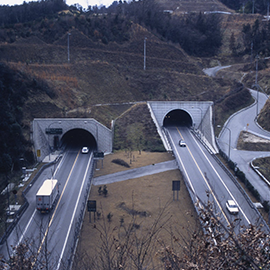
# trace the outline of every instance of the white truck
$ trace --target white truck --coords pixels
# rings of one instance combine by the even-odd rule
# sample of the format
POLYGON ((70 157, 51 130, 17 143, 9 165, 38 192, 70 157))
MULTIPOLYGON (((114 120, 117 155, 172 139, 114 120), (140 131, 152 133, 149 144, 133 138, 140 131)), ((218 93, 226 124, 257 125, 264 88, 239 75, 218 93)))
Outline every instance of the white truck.
POLYGON ((36 209, 42 213, 46 213, 50 211, 53 207, 59 194, 59 185, 58 180, 54 179, 48 179, 44 181, 42 185, 39 189, 36 195, 36 209))

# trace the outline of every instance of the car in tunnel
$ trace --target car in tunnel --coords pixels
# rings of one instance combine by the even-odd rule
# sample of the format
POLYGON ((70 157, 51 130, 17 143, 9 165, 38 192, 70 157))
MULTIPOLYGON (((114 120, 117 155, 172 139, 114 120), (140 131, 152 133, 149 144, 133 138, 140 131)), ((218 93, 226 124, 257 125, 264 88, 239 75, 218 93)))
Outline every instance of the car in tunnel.
POLYGON ((85 154, 87 154, 89 152, 89 148, 87 147, 83 147, 82 149, 82 153, 85 154))

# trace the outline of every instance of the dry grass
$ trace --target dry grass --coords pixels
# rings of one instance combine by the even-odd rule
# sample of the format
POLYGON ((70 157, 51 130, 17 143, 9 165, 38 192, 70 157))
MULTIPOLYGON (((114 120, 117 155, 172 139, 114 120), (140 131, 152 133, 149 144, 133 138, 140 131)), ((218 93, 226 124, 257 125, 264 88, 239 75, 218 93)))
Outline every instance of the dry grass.
POLYGON ((241 131, 241 132, 238 139, 237 145, 237 149, 241 150, 252 151, 270 151, 270 140, 265 139, 261 137, 255 135, 246 131, 241 131))
MULTIPOLYGON (((162 247, 158 245, 159 240, 167 245, 172 245, 170 231, 178 237, 188 239, 190 235, 197 227, 198 221, 197 216, 179 170, 175 170, 107 185, 108 191, 107 197, 98 194, 98 190, 99 186, 92 186, 89 199, 97 201, 97 211, 101 212, 107 225, 111 228, 111 233, 114 233, 117 239, 119 230, 121 230, 120 221, 122 217, 126 227, 132 219, 132 209, 140 213, 144 213, 144 215, 137 215, 135 223, 139 226, 139 230, 142 235, 146 234, 156 219, 158 219, 161 211, 165 210, 159 222, 167 221, 158 238, 152 243, 156 253, 162 247), (179 193, 179 200, 173 199, 172 180, 181 180, 181 189, 179 193), (111 223, 107 221, 107 216, 109 213, 113 214, 111 223)), ((93 258, 99 254, 99 250, 101 246, 100 234, 97 229, 101 229, 103 219, 94 221, 92 212, 92 223, 89 222, 89 214, 86 212, 81 233, 77 255, 84 254, 93 258)), ((132 158, 131 168, 144 166, 172 159, 171 153, 149 153, 143 152, 140 154, 137 152, 131 154, 132 158)), ((124 167, 111 162, 114 159, 118 158, 130 163, 130 157, 129 153, 119 152, 104 157, 103 168, 96 171, 95 176, 99 176, 128 169, 124 167)), ((160 260, 156 257, 155 265, 159 264, 160 260)), ((102 167, 101 160, 98 165, 98 169, 102 167)), ((184 244, 183 239, 178 244, 184 244)))

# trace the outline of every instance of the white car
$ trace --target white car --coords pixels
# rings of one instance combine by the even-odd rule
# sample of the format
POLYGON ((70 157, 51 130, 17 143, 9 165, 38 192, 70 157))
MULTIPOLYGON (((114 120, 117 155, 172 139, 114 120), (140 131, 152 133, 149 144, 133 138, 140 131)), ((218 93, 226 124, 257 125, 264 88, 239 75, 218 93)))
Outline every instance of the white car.
POLYGON ((88 147, 83 147, 82 149, 82 153, 85 154, 87 154, 89 151, 88 147))
POLYGON ((179 146, 182 147, 186 147, 186 145, 185 141, 181 140, 179 142, 179 146))
POLYGON ((228 200, 226 203, 226 207, 228 211, 232 214, 238 214, 239 210, 237 205, 236 204, 233 200, 228 200))

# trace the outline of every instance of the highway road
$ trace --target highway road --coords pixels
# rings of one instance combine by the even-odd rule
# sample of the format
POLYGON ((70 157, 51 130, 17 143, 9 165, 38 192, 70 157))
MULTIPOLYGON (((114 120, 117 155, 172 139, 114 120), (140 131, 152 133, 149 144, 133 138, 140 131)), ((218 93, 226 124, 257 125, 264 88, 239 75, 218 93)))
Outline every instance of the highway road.
POLYGON ((213 202, 215 214, 220 216, 221 221, 226 227, 237 217, 228 213, 225 205, 227 200, 232 199, 236 202, 240 210, 238 215, 239 221, 239 225, 235 229, 236 234, 242 225, 247 226, 251 223, 256 225, 261 222, 260 216, 256 210, 253 204, 248 202, 246 198, 243 194, 223 169, 219 165, 215 159, 211 155, 199 142, 192 134, 188 127, 167 127, 168 132, 174 153, 182 171, 194 195, 193 196, 195 202, 197 197, 206 204, 208 200, 207 193, 210 193, 209 200, 213 202), (181 138, 184 139, 187 145, 186 147, 180 147, 178 143, 181 138))
POLYGON ((82 208, 82 204, 88 194, 86 191, 90 184, 90 175, 92 167, 93 153, 81 154, 81 148, 70 148, 64 153, 62 158, 55 168, 51 167, 43 171, 42 175, 38 179, 33 185, 26 196, 29 203, 29 206, 26 211, 9 237, 6 244, 1 246, 0 254, 4 254, 5 258, 12 254, 11 246, 16 246, 21 243, 27 243, 31 248, 31 253, 38 255, 33 258, 33 269, 40 269, 47 264, 49 269, 67 269, 68 261, 71 254, 71 248, 74 242, 75 227, 81 213, 82 208), (60 196, 53 210, 47 214, 42 214, 37 211, 35 207, 35 195, 44 180, 52 177, 60 181, 60 196))

